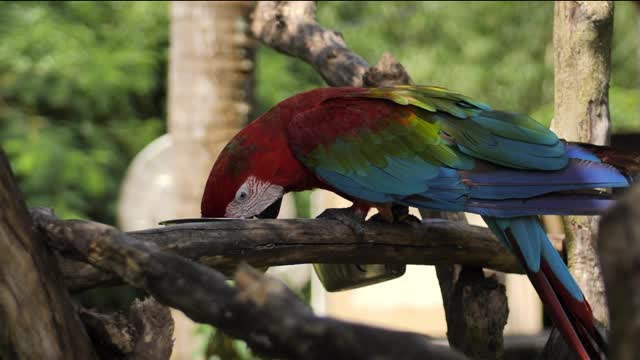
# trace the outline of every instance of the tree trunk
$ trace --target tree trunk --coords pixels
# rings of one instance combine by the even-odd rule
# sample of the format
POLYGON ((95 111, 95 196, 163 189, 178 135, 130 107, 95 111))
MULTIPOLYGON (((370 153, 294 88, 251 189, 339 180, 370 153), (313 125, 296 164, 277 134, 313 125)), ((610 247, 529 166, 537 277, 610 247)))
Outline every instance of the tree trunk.
POLYGON ((226 144, 247 122, 251 113, 254 59, 254 41, 248 34, 248 17, 254 3, 238 1, 200 2, 171 2, 171 42, 169 76, 169 132, 175 146, 175 181, 177 193, 177 217, 192 217, 200 215, 200 203, 203 189, 213 162, 226 144))
POLYGON ((610 308, 610 359, 629 360, 636 359, 640 350, 640 306, 640 225, 637 221, 640 217, 640 186, 635 185, 622 200, 618 202, 610 212, 603 216, 600 224, 601 230, 598 243, 600 248, 600 256, 610 308))
MULTIPOLYGON (((495 275, 486 277, 482 267, 463 266, 458 264, 443 264, 435 266, 440 287, 447 324, 447 337, 451 346, 461 351, 472 359, 502 359, 504 355, 504 328, 507 322, 509 311, 505 287, 495 275)), ((454 213, 427 211, 421 211, 423 218, 444 218, 455 222, 467 223, 464 213, 454 213)))
MULTIPOLYGON (((188 2, 172 1, 171 6, 171 20, 168 107, 168 127, 173 147, 173 169, 172 176, 175 192, 175 216, 179 218, 200 216, 200 204, 203 190, 211 167, 220 152, 229 140, 248 122, 252 111, 254 79, 254 41, 248 34, 248 17, 254 6, 253 2, 233 1, 217 1, 213 2, 199 1, 188 2)), ((180 312, 172 311, 175 321, 177 339, 174 351, 188 357, 194 345, 191 340, 195 325, 180 312)))
MULTIPOLYGON (((560 137, 572 141, 578 141, 602 145, 609 143, 610 125, 608 99, 611 59, 611 47, 614 6, 613 1, 590 2, 568 1, 557 1, 555 5, 554 34, 555 62, 555 112, 551 127, 560 137)), ((608 323, 607 305, 603 282, 596 249, 598 217, 573 216, 565 218, 566 245, 569 268, 591 305, 595 318, 604 324, 608 323)))
POLYGON ((0 148, 0 235, 0 355, 10 359, 95 359, 94 350, 68 294, 54 255, 46 246, 41 233, 34 230, 31 219, 4 153, 0 148))

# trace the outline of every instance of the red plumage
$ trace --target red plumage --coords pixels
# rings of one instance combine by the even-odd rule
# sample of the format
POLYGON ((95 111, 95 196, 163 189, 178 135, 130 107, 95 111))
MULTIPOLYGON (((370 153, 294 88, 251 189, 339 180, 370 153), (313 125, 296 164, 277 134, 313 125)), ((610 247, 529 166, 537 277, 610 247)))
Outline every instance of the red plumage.
MULTIPOLYGON (((328 188, 320 180, 296 159, 290 149, 287 134, 287 129, 296 114, 312 109, 328 99, 337 97, 361 89, 353 88, 324 88, 314 90, 294 96, 278 104, 242 130, 230 141, 220 154, 211 171, 205 187, 201 205, 201 212, 203 217, 224 217, 227 204, 233 199, 235 191, 247 178, 251 174, 281 186, 287 191, 300 191, 315 188, 328 188)), ((304 136, 327 136, 328 140, 335 129, 327 128, 319 132, 309 133, 304 136)), ((323 119, 315 119, 318 123, 322 123, 323 119)))

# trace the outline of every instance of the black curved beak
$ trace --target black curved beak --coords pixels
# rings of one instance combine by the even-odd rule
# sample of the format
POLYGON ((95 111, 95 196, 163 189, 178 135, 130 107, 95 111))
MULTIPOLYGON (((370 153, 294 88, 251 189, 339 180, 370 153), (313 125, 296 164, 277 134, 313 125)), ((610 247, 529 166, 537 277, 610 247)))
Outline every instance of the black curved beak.
POLYGON ((276 219, 278 216, 281 206, 282 201, 282 197, 281 197, 260 213, 260 214, 256 215, 257 218, 262 219, 276 219))

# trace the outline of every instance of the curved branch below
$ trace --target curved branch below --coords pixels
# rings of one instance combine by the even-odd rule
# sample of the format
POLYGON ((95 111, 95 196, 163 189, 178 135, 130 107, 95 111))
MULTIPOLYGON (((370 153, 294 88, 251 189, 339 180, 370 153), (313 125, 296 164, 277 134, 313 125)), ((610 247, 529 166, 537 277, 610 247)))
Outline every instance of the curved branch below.
MULTIPOLYGON (((135 238, 107 225, 86 221, 59 220, 50 212, 40 209, 32 212, 37 227, 44 231, 51 246, 107 271, 113 272, 133 286, 143 288, 163 304, 180 310, 195 321, 214 325, 230 335, 243 339, 255 350, 281 358, 306 359, 463 359, 463 356, 444 346, 437 345, 427 337, 414 333, 394 331, 350 323, 327 317, 318 317, 304 304, 280 281, 263 275, 247 266, 241 266, 235 274, 235 287, 230 286, 225 276, 216 271, 160 248, 151 242, 135 238)), ((168 241, 175 232, 185 234, 174 227, 162 231, 168 241)), ((224 221, 223 226, 233 227, 252 222, 241 221, 234 224, 224 221)), ((192 233, 193 237, 212 232, 207 229, 192 233)), ((271 234, 273 230, 263 224, 259 230, 271 234)))

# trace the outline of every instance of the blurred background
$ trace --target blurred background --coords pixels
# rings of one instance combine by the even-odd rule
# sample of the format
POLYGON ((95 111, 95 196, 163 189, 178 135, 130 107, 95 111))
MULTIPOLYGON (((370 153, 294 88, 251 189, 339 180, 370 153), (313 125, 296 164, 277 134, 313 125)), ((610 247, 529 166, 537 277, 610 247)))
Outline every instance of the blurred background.
MULTIPOLYGON (((276 52, 246 37, 250 3, 229 3, 221 5, 180 5, 163 2, 0 2, 0 144, 7 153, 29 206, 51 206, 62 218, 87 218, 129 230, 155 226, 157 220, 197 215, 203 180, 220 148, 206 144, 223 143, 243 125, 288 96, 326 84, 309 65, 276 52), (199 41, 219 44, 220 48, 200 54, 191 53, 199 41), (190 56, 209 56, 212 64, 181 61, 190 56), (188 178, 171 177, 175 163, 188 178), (196 137, 195 147, 173 151, 196 137), (192 193, 173 196, 185 187, 192 193), (212 104, 228 98, 231 105, 212 104), (205 85, 192 80, 209 77, 205 85), (231 83, 234 89, 220 90, 231 83)), ((324 26, 341 32, 350 48, 374 65, 384 52, 391 52, 406 68, 415 83, 443 86, 502 109, 528 113, 548 126, 553 113, 553 2, 318 2, 318 21, 324 26)), ((291 282, 319 312, 442 336, 447 332, 437 281, 429 267, 411 267, 407 276, 376 287, 328 295, 315 285, 308 267, 296 267, 291 282)), ((640 131, 640 8, 631 2, 616 2, 610 106, 615 138, 621 141, 640 131)), ((177 332, 178 341, 174 359, 204 358, 205 353, 223 359, 252 358, 242 344, 216 335, 214 328, 188 325, 177 332), (181 339, 192 341, 181 350, 181 339)), ((309 217, 338 201, 325 195, 304 193, 291 197, 282 217, 309 217)), ((91 292, 76 295, 88 305, 118 310, 122 293, 132 297, 141 293, 123 286, 114 292, 91 292)), ((513 333, 537 332, 544 326, 542 311, 535 310, 518 326, 518 319, 510 318, 513 333)), ((535 294, 515 282, 509 289, 512 317, 530 305, 511 304, 512 293, 535 299, 535 294)))

